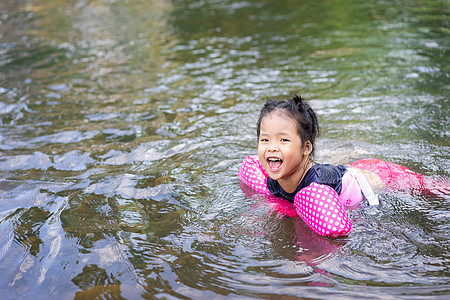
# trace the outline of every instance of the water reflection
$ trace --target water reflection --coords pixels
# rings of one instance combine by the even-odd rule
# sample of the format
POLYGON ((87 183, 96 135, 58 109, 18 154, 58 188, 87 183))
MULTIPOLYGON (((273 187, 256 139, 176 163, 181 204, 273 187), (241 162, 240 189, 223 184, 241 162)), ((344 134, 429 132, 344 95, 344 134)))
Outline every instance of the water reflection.
POLYGON ((332 240, 315 235, 297 218, 281 217, 293 213, 289 206, 241 189, 236 175, 243 156, 255 153, 255 119, 263 100, 270 97, 286 97, 299 90, 307 96, 320 116, 323 130, 317 153, 318 162, 349 163, 362 158, 377 157, 405 165, 422 174, 449 180, 447 79, 448 43, 444 2, 434 1, 399 2, 396 7, 384 1, 362 2, 231 1, 51 1, 1 1, 0 6, 0 240, 0 288, 5 298, 89 298, 93 297, 154 298, 290 297, 329 298, 330 294, 360 297, 413 297, 446 293, 448 194, 439 198, 398 192, 383 194, 381 207, 366 207, 350 212, 355 231, 346 239, 332 240))
POLYGON ((264 242, 273 248, 281 256, 290 260, 295 260, 304 262, 310 266, 317 266, 325 259, 337 254, 340 249, 348 242, 345 238, 337 239, 330 239, 316 234, 303 222, 298 218, 292 204, 288 201, 269 196, 268 197, 260 195, 245 184, 241 183, 241 188, 247 198, 254 198, 257 202, 249 206, 254 211, 255 215, 251 216, 252 210, 245 215, 247 219, 242 221, 240 231, 244 230, 244 233, 249 234, 266 236, 268 240, 264 242), (276 215, 279 220, 275 223, 271 215, 276 215), (252 223, 246 224, 250 219, 252 223))
POLYGON ((120 296, 117 296, 121 294, 120 289, 120 282, 111 274, 109 276, 105 270, 95 265, 92 265, 83 267, 83 272, 79 274, 71 281, 84 291, 75 293, 75 299, 82 298, 93 298, 102 297, 124 299, 126 299, 120 296))

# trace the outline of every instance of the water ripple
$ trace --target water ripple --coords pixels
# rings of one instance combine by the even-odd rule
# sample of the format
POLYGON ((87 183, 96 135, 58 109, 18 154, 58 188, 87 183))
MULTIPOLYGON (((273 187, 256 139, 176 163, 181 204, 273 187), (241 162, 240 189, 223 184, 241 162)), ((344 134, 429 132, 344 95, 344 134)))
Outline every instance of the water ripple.
POLYGON ((344 165, 359 159, 373 157, 400 163, 420 173, 446 183, 449 177, 448 46, 444 3, 434 0, 396 4, 387 2, 275 1, 92 1, 0 2, 0 261, 2 268, 0 287, 5 298, 183 298, 201 299, 244 298, 396 299, 444 296, 448 291, 448 196, 445 189, 431 196, 392 190, 381 194, 381 206, 349 210, 354 229, 346 239, 328 239, 314 233, 298 218, 284 215, 293 212, 292 207, 239 187, 237 175, 243 156, 256 153, 255 123, 261 106, 267 98, 285 98, 299 91, 307 97, 319 116, 322 127, 316 161, 344 165))

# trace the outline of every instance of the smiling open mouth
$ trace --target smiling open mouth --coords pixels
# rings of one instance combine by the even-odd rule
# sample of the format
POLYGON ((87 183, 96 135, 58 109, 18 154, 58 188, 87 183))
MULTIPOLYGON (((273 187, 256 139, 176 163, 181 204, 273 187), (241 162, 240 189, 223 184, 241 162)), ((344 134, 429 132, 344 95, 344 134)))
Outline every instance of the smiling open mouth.
POLYGON ((267 160, 268 165, 271 170, 274 171, 278 170, 281 166, 283 161, 281 159, 277 158, 275 158, 269 157, 267 160))

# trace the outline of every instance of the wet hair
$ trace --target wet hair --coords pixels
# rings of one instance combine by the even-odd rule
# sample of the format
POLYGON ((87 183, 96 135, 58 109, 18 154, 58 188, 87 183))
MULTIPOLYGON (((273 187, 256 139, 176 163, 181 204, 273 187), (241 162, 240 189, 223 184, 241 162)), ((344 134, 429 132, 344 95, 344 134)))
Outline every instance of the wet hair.
POLYGON ((301 96, 296 94, 292 99, 282 100, 278 100, 272 99, 267 101, 261 110, 259 118, 257 122, 257 135, 258 141, 260 136, 260 127, 263 118, 270 113, 276 111, 280 113, 285 114, 293 120, 297 128, 297 130, 302 142, 302 148, 304 147, 306 142, 309 140, 312 145, 312 151, 310 156, 314 157, 315 145, 315 139, 319 134, 320 130, 317 116, 309 104, 301 96))

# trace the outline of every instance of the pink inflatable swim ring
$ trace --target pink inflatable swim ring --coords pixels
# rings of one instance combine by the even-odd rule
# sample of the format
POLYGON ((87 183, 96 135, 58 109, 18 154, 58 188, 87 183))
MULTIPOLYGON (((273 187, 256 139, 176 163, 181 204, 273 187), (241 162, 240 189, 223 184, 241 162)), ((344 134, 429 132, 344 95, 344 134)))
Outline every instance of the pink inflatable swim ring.
POLYGON ((403 166, 394 163, 388 162, 378 159, 366 159, 364 160, 357 161, 349 165, 352 167, 368 170, 379 176, 388 189, 403 190, 407 190, 410 192, 433 197, 441 197, 450 194, 450 183, 443 179, 428 177, 423 176, 403 166))
POLYGON ((289 216, 293 216, 295 212, 312 230, 321 235, 335 237, 346 235, 351 231, 352 223, 346 214, 344 206, 341 202, 338 195, 334 189, 326 185, 321 185, 314 182, 299 191, 295 196, 293 205, 284 199, 273 196, 267 187, 267 181, 268 175, 260 163, 259 158, 255 155, 245 157, 238 175, 242 182, 254 190, 260 193, 268 196, 268 200, 272 207, 278 211, 289 216))

